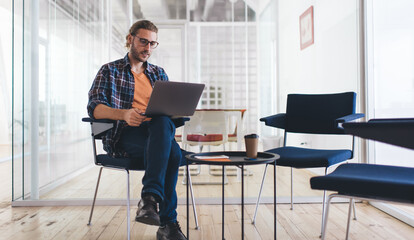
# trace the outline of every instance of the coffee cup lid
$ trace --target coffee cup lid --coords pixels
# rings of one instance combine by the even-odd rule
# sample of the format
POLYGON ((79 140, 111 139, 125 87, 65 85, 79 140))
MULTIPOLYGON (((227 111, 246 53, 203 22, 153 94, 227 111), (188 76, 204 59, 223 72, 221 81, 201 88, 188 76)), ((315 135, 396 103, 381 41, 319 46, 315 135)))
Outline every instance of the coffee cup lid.
POLYGON ((249 135, 245 135, 244 138, 256 138, 260 137, 256 134, 247 134, 249 135))

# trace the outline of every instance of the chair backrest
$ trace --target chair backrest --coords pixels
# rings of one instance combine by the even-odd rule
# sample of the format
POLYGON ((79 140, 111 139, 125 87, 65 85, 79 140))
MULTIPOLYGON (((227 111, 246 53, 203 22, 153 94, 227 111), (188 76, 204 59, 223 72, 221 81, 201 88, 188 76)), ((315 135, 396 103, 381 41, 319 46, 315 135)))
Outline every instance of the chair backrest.
MULTIPOLYGON (((237 138, 238 126, 237 127, 238 121, 241 125, 245 113, 247 109, 199 109, 195 111, 223 111, 227 114, 226 115, 228 126, 227 132, 229 137, 237 138), (240 118, 240 123, 238 120, 239 116, 240 118)), ((243 126, 239 126, 239 128, 243 129, 243 126)))
MULTIPOLYGON (((232 136, 237 137, 238 127, 242 129, 243 129, 243 126, 238 126, 237 123, 237 115, 232 115, 229 121, 229 136, 232 136)), ((238 109, 233 111, 238 112, 239 115, 240 113, 240 119, 242 124, 243 118, 247 109, 238 109)))
POLYGON ((226 115, 224 111, 207 110, 205 111, 196 111, 193 116, 191 116, 189 121, 185 123, 184 128, 184 132, 182 140, 185 143, 187 140, 187 136, 192 134, 203 135, 221 135, 221 141, 226 142, 227 140, 227 132, 228 125, 226 115))
POLYGON ((289 94, 287 99, 286 120, 286 126, 285 128, 286 132, 322 134, 344 134, 343 129, 339 128, 336 119, 355 113, 356 101, 356 93, 352 92, 344 92, 346 93, 328 94, 289 94))

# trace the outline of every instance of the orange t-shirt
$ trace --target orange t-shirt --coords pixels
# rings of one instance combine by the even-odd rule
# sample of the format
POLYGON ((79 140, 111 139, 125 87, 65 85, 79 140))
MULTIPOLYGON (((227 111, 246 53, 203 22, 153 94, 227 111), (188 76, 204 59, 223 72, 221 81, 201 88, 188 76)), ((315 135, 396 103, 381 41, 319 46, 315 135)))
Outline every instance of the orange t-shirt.
MULTIPOLYGON (((153 89, 149 79, 148 78, 144 73, 139 73, 139 74, 132 71, 134 78, 135 83, 134 92, 134 97, 132 105, 133 108, 137 108, 143 111, 147 110, 146 109, 153 89)), ((145 119, 150 121, 150 118, 145 119)))

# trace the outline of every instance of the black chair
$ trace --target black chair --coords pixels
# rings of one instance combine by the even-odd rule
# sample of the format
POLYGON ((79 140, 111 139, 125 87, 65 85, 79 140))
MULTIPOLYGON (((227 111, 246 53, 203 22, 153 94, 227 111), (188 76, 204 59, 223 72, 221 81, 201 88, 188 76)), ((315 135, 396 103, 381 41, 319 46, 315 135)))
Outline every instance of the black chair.
MULTIPOLYGON (((133 159, 129 158, 116 158, 111 156, 107 154, 97 154, 96 145, 96 140, 102 140, 102 138, 106 133, 106 132, 114 127, 116 121, 104 119, 99 119, 83 118, 82 121, 84 122, 88 122, 91 124, 94 159, 95 165, 99 166, 100 168, 95 191, 90 214, 88 225, 91 225, 91 221, 96 200, 101 175, 103 168, 117 170, 121 170, 126 172, 127 176, 127 234, 129 240, 130 238, 130 190, 129 171, 144 171, 145 169, 142 163, 144 161, 137 161, 133 159)), ((192 186, 191 181, 191 177, 189 177, 190 188, 192 200, 193 209, 194 213, 196 229, 198 229, 198 222, 194 199, 192 186)), ((185 121, 188 121, 188 118, 179 118, 173 120, 177 128, 183 125, 185 121)))
MULTIPOLYGON (((325 220, 321 238, 325 240, 330 203, 334 197, 349 198, 351 207, 354 198, 365 200, 394 202, 414 204, 414 168, 369 164, 343 164, 330 174, 311 178, 310 183, 312 189, 336 191, 337 193, 330 194, 328 199, 324 218, 325 220)), ((343 125, 345 132, 358 136, 412 149, 414 149, 414 119, 383 119, 379 120, 372 120, 366 123, 348 123, 343 125)), ((346 235, 346 239, 348 239, 350 227, 350 210, 348 216, 346 235)))
MULTIPOLYGON (((346 93, 326 94, 288 94, 287 101, 286 113, 283 113, 259 119, 268 126, 284 129, 284 142, 283 147, 272 149, 265 151, 280 155, 280 159, 275 162, 277 166, 291 167, 291 209, 293 209, 293 168, 325 168, 325 176, 329 167, 353 158, 354 142, 354 137, 352 137, 351 149, 337 149, 333 150, 319 149, 312 149, 300 147, 286 146, 287 138, 287 133, 323 134, 334 135, 341 135, 345 134, 343 129, 338 128, 338 124, 357 119, 363 117, 363 114, 355 114, 356 98, 356 93, 352 92, 344 92, 346 93)), ((258 207, 268 165, 266 165, 256 205, 256 209, 254 215, 252 223, 255 223, 258 207)), ((325 208, 326 194, 324 191, 322 215, 322 227, 324 222, 323 213, 325 208)))

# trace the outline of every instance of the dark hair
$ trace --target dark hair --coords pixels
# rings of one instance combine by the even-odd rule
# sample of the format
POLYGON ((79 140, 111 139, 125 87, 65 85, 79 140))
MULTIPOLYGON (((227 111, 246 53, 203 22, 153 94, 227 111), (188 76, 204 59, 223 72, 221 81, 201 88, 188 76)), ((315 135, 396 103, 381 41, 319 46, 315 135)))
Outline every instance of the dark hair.
POLYGON ((129 35, 134 36, 139 30, 140 29, 145 29, 153 32, 158 33, 158 29, 151 21, 147 20, 141 20, 136 22, 130 27, 128 35, 126 37, 126 43, 125 47, 129 48, 130 47, 130 43, 128 43, 128 37, 129 35))

